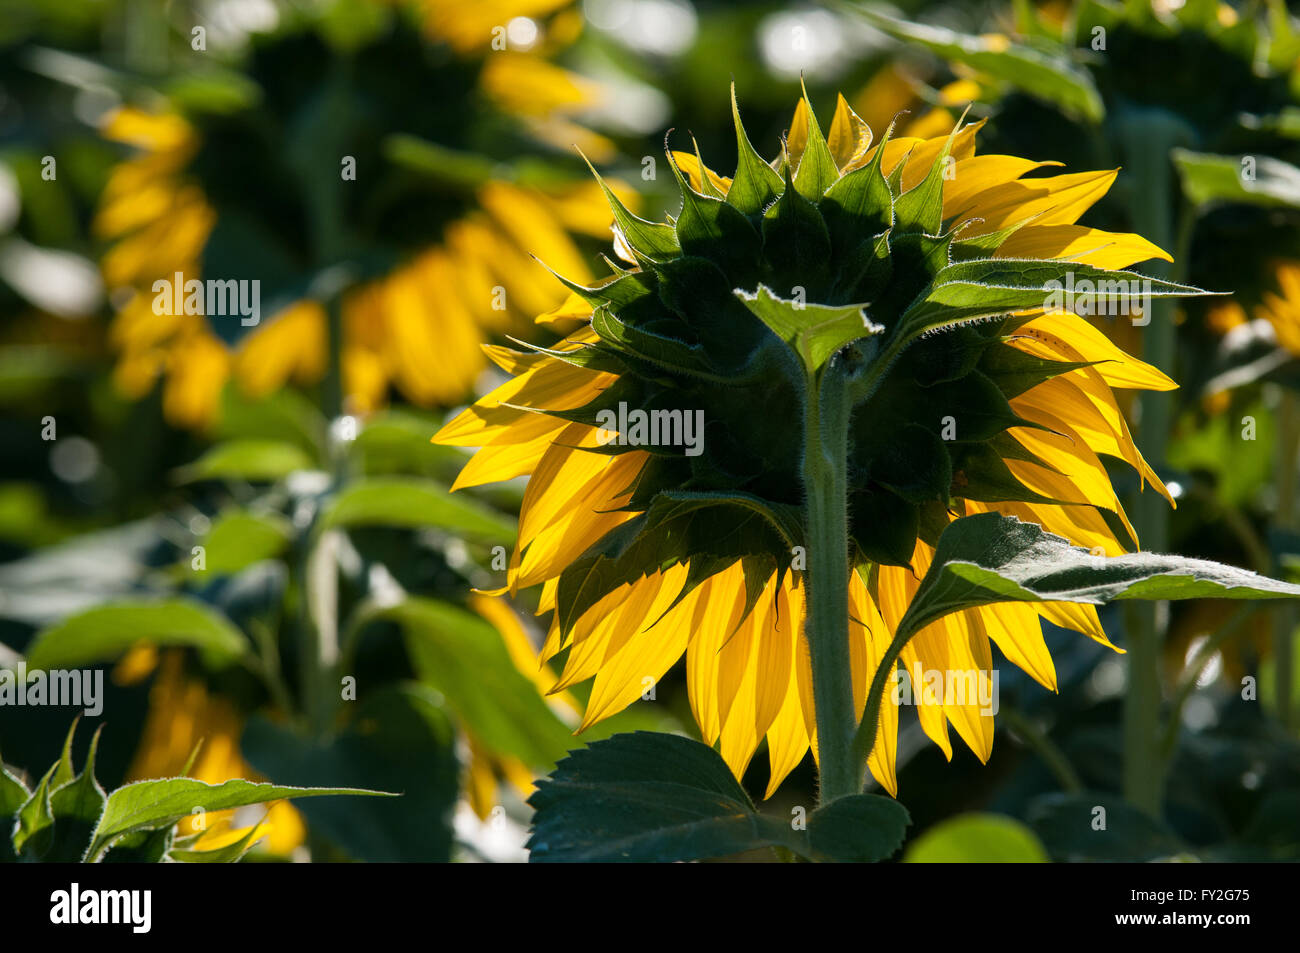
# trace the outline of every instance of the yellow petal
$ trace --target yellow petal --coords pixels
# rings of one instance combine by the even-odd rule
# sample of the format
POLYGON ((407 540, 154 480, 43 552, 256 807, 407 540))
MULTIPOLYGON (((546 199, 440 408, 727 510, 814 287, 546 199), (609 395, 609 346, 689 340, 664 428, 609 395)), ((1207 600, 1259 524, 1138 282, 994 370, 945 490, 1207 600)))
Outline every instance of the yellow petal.
POLYGON ((1155 258, 1172 261, 1172 257, 1157 246, 1138 235, 1130 233, 1113 233, 1071 224, 1032 224, 1019 229, 1007 238, 997 250, 996 257, 1072 260, 1106 269, 1123 269, 1140 262, 1155 258))

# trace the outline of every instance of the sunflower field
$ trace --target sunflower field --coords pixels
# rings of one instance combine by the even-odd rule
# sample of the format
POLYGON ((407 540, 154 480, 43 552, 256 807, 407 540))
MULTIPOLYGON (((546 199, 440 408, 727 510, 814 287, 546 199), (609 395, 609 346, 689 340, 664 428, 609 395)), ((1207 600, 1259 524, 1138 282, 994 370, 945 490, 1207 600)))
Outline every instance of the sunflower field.
MULTIPOLYGON (((1300 862, 1300 7, 1263 0, 0 0, 0 861, 42 864, 444 862, 1300 862)), ((110 923, 75 882, 51 896, 50 923, 110 923)))

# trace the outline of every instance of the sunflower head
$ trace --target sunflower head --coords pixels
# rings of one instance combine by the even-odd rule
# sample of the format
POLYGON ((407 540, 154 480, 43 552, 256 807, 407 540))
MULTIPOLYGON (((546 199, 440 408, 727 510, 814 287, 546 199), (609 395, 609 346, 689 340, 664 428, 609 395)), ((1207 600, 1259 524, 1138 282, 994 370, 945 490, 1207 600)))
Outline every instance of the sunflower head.
MULTIPOLYGON (((683 200, 678 216, 658 223, 635 217, 608 191, 620 264, 594 285, 567 282, 591 320, 552 348, 488 350, 513 377, 446 424, 435 441, 479 448, 458 476, 457 488, 530 474, 504 593, 540 584, 539 613, 554 610, 543 658, 565 657, 555 692, 595 677, 583 727, 622 709, 684 654, 691 703, 702 733, 739 776, 764 737, 773 763, 769 794, 816 740, 805 616, 811 510, 822 480, 844 485, 851 665, 858 706, 947 524, 961 515, 994 511, 1031 521, 1094 551, 1118 555, 1138 542, 1099 455, 1120 458, 1169 497, 1133 443, 1111 388, 1171 389, 1167 376, 1120 351, 1069 306, 1124 305, 1141 297, 1199 292, 1118 269, 1165 253, 1137 235, 1104 232, 1075 223, 1114 181, 1114 171, 1031 176, 1047 163, 974 152, 975 123, 931 139, 873 135, 842 99, 825 134, 805 96, 775 159, 766 162, 753 148, 736 113, 738 168, 729 180, 709 170, 698 154, 669 153, 683 200), (816 464, 817 445, 835 454, 833 467, 816 464)), ((938 669, 989 670, 989 641, 1050 689, 1056 678, 1036 621, 1041 616, 1108 643, 1090 606, 976 609, 935 623, 900 658, 938 669)), ((948 720, 982 759, 992 744, 991 716, 964 706, 919 706, 923 729, 948 752, 948 720)), ((871 770, 891 792, 897 710, 886 706, 871 770)))
POLYGON ((969 214, 970 191, 953 187, 959 160, 971 157, 976 124, 959 126, 944 140, 886 139, 873 149, 870 130, 841 99, 827 136, 804 98, 780 154, 771 163, 759 158, 735 113, 739 163, 730 181, 713 174, 696 156, 668 155, 683 196, 677 219, 658 224, 636 218, 610 193, 620 252, 633 266, 594 286, 570 285, 591 304, 593 340, 559 356, 569 363, 618 375, 616 381, 582 406, 552 412, 563 419, 603 429, 598 453, 649 452, 625 507, 639 513, 559 579, 560 604, 576 617, 608 591, 665 560, 688 562, 697 579, 742 559, 784 566, 800 539, 803 431, 809 382, 834 356, 844 373, 866 378, 852 409, 848 464, 850 535, 861 561, 908 567, 918 536, 932 544, 959 500, 1061 503, 1018 482, 1003 458, 1037 459, 1006 435, 1009 428, 1038 426, 1013 410, 1009 399, 1078 364, 1035 358, 1007 341, 1041 309, 1012 316, 1004 294, 983 295, 984 285, 1019 282, 1026 307, 1056 278, 1089 265, 993 257, 1025 220, 1002 226, 969 214), (703 426, 696 443, 673 439, 678 425, 689 435, 693 419, 703 426))

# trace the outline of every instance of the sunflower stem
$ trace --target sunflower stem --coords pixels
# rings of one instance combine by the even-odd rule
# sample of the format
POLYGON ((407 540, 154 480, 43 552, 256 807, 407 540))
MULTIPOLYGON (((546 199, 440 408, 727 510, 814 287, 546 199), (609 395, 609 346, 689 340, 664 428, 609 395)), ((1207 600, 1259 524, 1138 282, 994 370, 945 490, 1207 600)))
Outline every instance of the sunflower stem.
POLYGON ((862 792, 864 764, 854 757, 853 744, 856 727, 850 664, 848 598, 847 457, 848 425, 851 408, 848 380, 834 362, 817 378, 810 375, 805 414, 805 445, 802 473, 805 495, 808 552, 806 578, 808 608, 806 633, 810 651, 818 743, 821 803, 862 792))
MULTIPOLYGON (((1149 270, 1153 276, 1178 281, 1184 268, 1193 219, 1185 208, 1180 222, 1175 223, 1179 201, 1170 153, 1173 148, 1187 143, 1192 135, 1180 118, 1160 109, 1132 109, 1123 112, 1118 123, 1133 187, 1131 212, 1135 230, 1175 256, 1175 266, 1156 261, 1149 270)), ((1166 763, 1160 752, 1160 710, 1162 698, 1159 662, 1168 613, 1167 602, 1130 603, 1126 618, 1129 681, 1124 700, 1123 792, 1128 800, 1148 815, 1160 816, 1166 763)), ((1173 402, 1166 392, 1146 391, 1139 396, 1136 430, 1141 448, 1155 472, 1165 470, 1167 440, 1173 421, 1173 402)), ((1152 301, 1143 341, 1143 360, 1167 372, 1172 371, 1176 352, 1173 303, 1165 298, 1152 301)), ((1153 493, 1141 493, 1134 502, 1134 524, 1142 550, 1161 552, 1168 550, 1168 512, 1165 501, 1153 493)))
MULTIPOLYGON (((1290 390, 1282 389, 1278 411, 1277 456, 1277 520, 1281 530, 1300 531, 1300 508, 1297 489, 1297 469, 1300 465, 1300 399, 1290 390)), ((1289 601, 1275 610, 1273 638, 1277 704, 1280 722, 1289 733, 1295 728, 1297 718, 1294 700, 1294 647, 1297 612, 1294 604, 1289 601)))

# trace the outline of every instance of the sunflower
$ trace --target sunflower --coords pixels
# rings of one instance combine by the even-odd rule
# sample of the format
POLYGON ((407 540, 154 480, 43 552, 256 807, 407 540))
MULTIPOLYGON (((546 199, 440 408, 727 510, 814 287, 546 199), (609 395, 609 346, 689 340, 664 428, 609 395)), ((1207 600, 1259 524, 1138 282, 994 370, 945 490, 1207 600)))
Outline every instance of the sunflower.
MULTIPOLYGON (((244 760, 238 748, 242 722, 232 704, 210 693, 202 681, 186 675, 181 653, 167 652, 160 660, 154 647, 142 644, 123 657, 113 675, 116 681, 128 685, 157 670, 149 698, 149 709, 135 755, 127 772, 127 780, 134 781, 185 775, 213 785, 239 778, 262 780, 244 760)), ((266 834, 265 849, 276 856, 287 856, 304 843, 306 831, 301 814, 286 800, 271 803, 261 827, 266 834)), ((200 820, 188 819, 178 823, 179 835, 203 834, 203 848, 212 849, 240 839, 247 829, 232 827, 237 811, 216 811, 200 820)))
MULTIPOLYGON (((613 198, 616 250, 629 267, 591 286, 572 285, 592 308, 588 322, 552 349, 487 349, 512 378, 446 424, 434 441, 477 448, 458 477, 457 488, 528 475, 516 544, 501 595, 540 585, 539 613, 554 612, 541 657, 564 663, 554 692, 594 678, 581 729, 621 711, 684 655, 690 703, 701 733, 740 778, 765 739, 770 763, 769 797, 818 740, 806 616, 809 602, 802 550, 803 385, 765 308, 811 323, 841 321, 881 333, 887 368, 874 391, 852 406, 847 467, 849 661, 859 718, 870 681, 933 555, 938 534, 954 517, 992 511, 1015 516, 1102 554, 1120 554, 1138 543, 1101 458, 1122 461, 1173 504, 1168 492, 1134 445, 1112 389, 1171 389, 1176 385, 1160 371, 1123 353, 1082 317, 1060 308, 965 310, 976 322, 943 318, 917 334, 913 307, 944 269, 1043 273, 1139 278, 1117 269, 1167 254, 1138 235, 1106 233, 1076 223, 1113 183, 1115 171, 1032 175, 1057 163, 975 153, 976 124, 959 123, 948 137, 874 137, 841 96, 825 137, 805 96, 798 105, 780 156, 764 163, 744 132, 732 93, 740 160, 733 180, 707 169, 696 154, 670 154, 685 197, 678 219, 662 225, 635 218, 613 198), (651 413, 687 419, 694 408, 704 424, 702 449, 630 439, 651 413)), ((1039 620, 1076 630, 1111 648, 1092 605, 1015 603, 958 612, 924 628, 900 656, 908 671, 990 672, 993 646, 1051 691, 1057 678, 1039 620)), ((990 756, 995 726, 987 709, 916 695, 924 732, 951 758, 950 726, 982 761, 990 756)), ((868 769, 894 794, 898 706, 886 704, 868 769)), ((860 345, 854 341, 836 359, 851 360, 860 345)))
POLYGON ((1300 358, 1300 261, 1288 260, 1276 263, 1272 268, 1275 290, 1268 290, 1263 293, 1256 313, 1271 325, 1278 346, 1294 357, 1300 358))
MULTIPOLYGON (((540 253, 578 276, 589 272, 577 239, 608 234, 609 216, 596 185, 520 160, 513 170, 477 154, 469 131, 478 120, 504 123, 515 157, 528 152, 527 142, 578 142, 602 155, 610 144, 566 118, 597 95, 591 84, 548 62, 537 52, 487 52, 493 29, 482 17, 453 16, 452 4, 425 3, 422 38, 402 17, 351 56, 354 110, 338 151, 356 158, 357 179, 343 182, 351 256, 361 273, 342 301, 341 373, 349 410, 362 413, 384 403, 391 387, 418 405, 455 403, 486 365, 479 346, 486 338, 561 302, 564 289, 526 254, 540 253), (412 117, 382 83, 445 91, 447 108, 412 117), (427 174, 449 180, 433 186, 393 160, 402 147, 417 152, 427 174)), ((292 130, 314 106, 301 87, 302 73, 319 73, 322 85, 344 58, 310 31, 291 31, 260 42, 253 53, 248 75, 262 91, 241 109, 191 118, 123 106, 106 117, 104 137, 140 150, 113 170, 103 192, 94 231, 109 244, 101 269, 119 307, 110 337, 120 356, 114 378, 122 393, 139 399, 161 380, 164 415, 177 426, 204 427, 216 419, 222 388, 234 377, 250 397, 263 396, 291 382, 311 387, 328 373, 329 334, 326 307, 303 291, 330 261, 300 261, 322 233, 309 202, 301 201, 292 130), (155 313, 155 281, 212 277, 214 260, 232 270, 219 276, 262 279, 261 301, 270 317, 247 329, 235 317, 155 313)), ((331 158, 333 178, 338 189, 340 159, 331 158)), ((564 31, 555 30, 549 43, 563 42, 564 31)), ((533 4, 542 13, 561 4, 533 4)))

